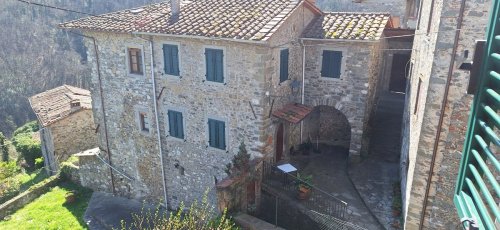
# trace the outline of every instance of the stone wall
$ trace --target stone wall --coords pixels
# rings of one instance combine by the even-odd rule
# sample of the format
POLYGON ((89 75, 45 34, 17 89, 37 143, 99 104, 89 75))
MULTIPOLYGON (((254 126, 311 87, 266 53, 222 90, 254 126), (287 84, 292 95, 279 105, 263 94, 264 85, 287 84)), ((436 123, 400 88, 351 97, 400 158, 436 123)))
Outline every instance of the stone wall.
POLYGON ((46 127, 45 128, 42 133, 42 141, 43 143, 42 150, 50 159, 49 163, 51 164, 52 168, 57 170, 59 164, 67 160, 71 155, 84 150, 97 147, 97 137, 93 120, 92 110, 82 110, 73 114, 46 127))
POLYGON ((342 112, 330 106, 316 106, 313 111, 304 121, 304 134, 306 138, 311 138, 311 140, 314 144, 319 143, 326 144, 334 146, 340 146, 348 149, 350 144, 351 130, 348 120, 342 112))
MULTIPOLYGON (((271 49, 271 58, 265 62, 266 79, 265 88, 270 95, 264 98, 265 104, 265 113, 269 114, 273 111, 281 108, 290 103, 300 103, 301 99, 302 87, 292 92, 290 85, 293 81, 302 82, 303 72, 303 47, 299 38, 307 26, 314 19, 315 14, 306 7, 298 7, 286 21, 274 34, 270 41, 271 49), (279 78, 279 73, 280 51, 285 48, 289 48, 289 80, 280 83, 279 78)), ((285 140, 284 141, 284 151, 283 158, 288 159, 291 147, 295 147, 306 140, 301 140, 301 129, 300 124, 293 124, 271 116, 264 116, 263 124, 264 128, 260 141, 267 143, 262 147, 263 152, 269 158, 274 157, 276 145, 276 136, 277 130, 280 124, 284 125, 285 140)))
POLYGON ((350 155, 360 155, 362 147, 362 140, 363 132, 366 131, 368 119, 372 108, 368 105, 373 104, 380 65, 378 58, 380 46, 377 42, 364 42, 306 41, 306 70, 305 91, 306 105, 315 106, 322 105, 331 106, 340 111, 346 116, 351 128, 350 147, 350 155), (322 50, 327 49, 343 51, 341 77, 338 79, 332 79, 320 77, 322 50))
POLYGON ((103 161, 108 162, 105 158, 104 153, 99 148, 96 148, 75 154, 79 159, 78 163, 78 167, 79 167, 77 172, 80 179, 80 184, 85 187, 89 188, 95 191, 112 192, 110 173, 110 169, 103 161), (102 160, 98 158, 101 156, 102 160))
POLYGON ((425 0, 423 4, 420 28, 417 29, 413 48, 412 61, 413 70, 411 76, 411 85, 408 93, 404 119, 405 123, 401 162, 402 186, 406 229, 417 228, 420 224, 428 178, 434 145, 438 141, 438 146, 435 159, 434 173, 431 181, 423 228, 428 229, 454 228, 459 222, 453 203, 453 193, 461 155, 464 132, 471 100, 471 96, 465 94, 469 78, 468 72, 456 69, 464 60, 464 51, 468 50, 473 53, 475 40, 484 38, 490 1, 477 0, 466 0, 464 18, 457 46, 457 52, 453 53, 455 34, 457 23, 457 17, 460 13, 460 3, 452 0, 437 1, 433 9, 434 14, 430 17, 430 1, 425 0), (443 99, 449 71, 451 71, 451 79, 447 103, 443 105, 443 99), (441 107, 445 106, 441 133, 438 140, 436 140, 441 107), (427 33, 427 23, 431 20, 430 33, 427 33), (420 93, 417 101, 418 85, 420 85, 420 93), (456 60, 450 65, 453 56, 456 60))
POLYGON ((50 188, 56 185, 60 180, 58 176, 52 176, 37 184, 31 187, 30 189, 5 202, 0 205, 0 220, 9 215, 13 213, 27 204, 31 202, 43 194, 50 190, 50 188))

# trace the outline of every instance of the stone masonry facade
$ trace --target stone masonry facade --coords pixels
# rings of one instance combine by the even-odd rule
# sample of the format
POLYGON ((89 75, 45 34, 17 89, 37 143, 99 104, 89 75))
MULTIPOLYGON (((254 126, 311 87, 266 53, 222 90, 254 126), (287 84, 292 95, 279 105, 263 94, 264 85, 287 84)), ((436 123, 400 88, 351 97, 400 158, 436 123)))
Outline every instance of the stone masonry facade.
POLYGON ((472 55, 465 59, 464 52, 474 53, 475 40, 484 39, 490 1, 476 0, 464 0, 464 11, 460 12, 460 1, 439 0, 432 7, 429 0, 424 0, 421 11, 419 27, 417 28, 413 47, 411 79, 405 111, 401 164, 401 168, 404 217, 406 229, 415 229, 420 226, 426 229, 455 229, 459 221, 453 202, 455 183, 457 177, 469 111, 473 95, 466 94, 469 78, 469 72, 457 69, 462 62, 471 62, 472 55), (435 141, 438 142, 432 180, 428 180, 435 141), (459 14, 463 14, 463 22, 458 35, 458 42, 454 44, 459 14), (428 182, 430 184, 427 202, 426 213, 422 213, 428 182), (436 141, 439 119, 440 115, 444 116, 440 135, 436 141), (443 99, 447 83, 449 84, 449 93, 443 105, 443 99), (451 81, 447 82, 447 76, 451 73, 451 81), (444 114, 439 113, 444 105, 444 114), (452 50, 456 45, 456 53, 452 50))
MULTIPOLYGON (((71 155, 97 146, 97 137, 93 120, 93 112, 89 108, 75 113, 63 119, 42 128, 41 132, 41 139, 43 144, 42 149, 44 156, 49 156, 51 159, 45 163, 52 165, 46 169, 58 169, 60 164, 69 158, 71 155)), ((50 174, 54 174, 56 172, 50 172, 50 174)))
POLYGON ((268 41, 227 40, 214 38, 152 34, 111 33, 91 31, 84 31, 86 35, 95 38, 98 48, 99 59, 95 56, 92 39, 86 39, 90 64, 100 62, 100 73, 94 65, 92 76, 92 101, 95 123, 100 125, 98 139, 103 159, 115 167, 107 191, 115 190, 117 194, 138 199, 164 199, 163 183, 165 183, 167 200, 170 208, 177 208, 182 201, 189 202, 199 199, 207 189, 209 201, 216 205, 215 184, 227 176, 224 169, 238 151, 241 142, 245 142, 248 152, 255 158, 273 159, 276 145, 276 130, 281 123, 285 128, 284 150, 286 156, 290 147, 300 144, 300 125, 290 124, 271 115, 272 111, 284 107, 287 103, 301 103, 301 91, 293 92, 290 85, 297 81, 302 82, 304 43, 305 47, 305 104, 311 106, 323 105, 332 107, 344 114, 349 121, 351 132, 351 155, 356 156, 362 151, 363 137, 377 89, 382 42, 328 41, 302 40, 301 36, 307 26, 318 15, 312 9, 301 4, 291 12, 268 41), (320 49, 325 48, 345 50, 342 79, 322 80, 319 75, 321 58, 320 49), (223 49, 224 83, 205 81, 205 48, 223 49), (208 147, 208 119, 216 119, 225 122, 226 150, 208 147), (178 45, 180 76, 165 75, 162 48, 164 44, 178 45), (168 110, 183 112, 184 139, 180 139, 168 135, 168 110), (133 75, 128 73, 127 47, 141 49, 143 74, 133 75), (280 51, 289 48, 289 79, 280 83, 280 51), (148 131, 141 131, 139 113, 147 114, 148 131), (158 101, 157 114, 155 110, 155 96, 158 101), (152 94, 155 86, 156 95, 152 94))

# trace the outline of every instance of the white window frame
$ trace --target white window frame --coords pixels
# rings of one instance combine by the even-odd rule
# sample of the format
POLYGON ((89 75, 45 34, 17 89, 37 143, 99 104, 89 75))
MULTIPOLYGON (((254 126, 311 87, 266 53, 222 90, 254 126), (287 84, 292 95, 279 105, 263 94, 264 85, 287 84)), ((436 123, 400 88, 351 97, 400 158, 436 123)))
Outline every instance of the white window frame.
POLYGON ((290 80, 291 80, 290 76, 291 58, 290 59, 291 48, 289 47, 284 47, 280 49, 279 48, 278 55, 278 69, 278 76, 277 74, 278 81, 278 85, 285 84, 290 80), (287 79, 281 82, 281 53, 283 50, 287 50, 288 48, 288 74, 287 79))
POLYGON ((170 140, 182 141, 183 142, 187 140, 187 135, 186 122, 187 114, 186 109, 182 107, 170 106, 166 106, 164 110, 165 116, 165 136, 170 140), (181 139, 176 137, 170 136, 169 130, 170 128, 168 112, 170 110, 182 113, 183 121, 183 127, 184 135, 184 139, 181 139))
POLYGON ((182 67, 182 59, 181 44, 180 42, 170 41, 163 41, 161 44, 161 51, 162 49, 161 55, 162 53, 161 60, 162 67, 161 72, 161 74, 168 77, 169 78, 181 79, 182 77, 183 72, 182 67), (178 49, 178 56, 179 72, 179 76, 168 74, 165 71, 164 53, 163 49, 163 45, 176 45, 178 49))
POLYGON ((136 126, 141 134, 145 134, 147 135, 151 134, 153 126, 152 119, 152 114, 147 107, 141 106, 137 106, 135 109, 134 113, 135 113, 136 126), (146 118, 148 122, 149 126, 149 127, 148 131, 143 130, 143 126, 141 116, 142 113, 144 113, 148 116, 146 118))
POLYGON ((346 60, 347 48, 340 48, 329 46, 324 46, 320 48, 319 58, 318 59, 319 63, 318 64, 319 68, 318 73, 319 71, 319 78, 323 80, 330 81, 340 81, 345 80, 346 74, 347 76, 346 60), (342 52, 341 68, 340 73, 340 77, 338 78, 334 78, 324 77, 320 74, 323 68, 323 52, 325 51, 337 51, 342 52))
POLYGON ((229 74, 227 70, 227 62, 226 64, 227 56, 227 52, 226 47, 222 46, 204 45, 203 48, 202 52, 203 66, 203 82, 207 84, 222 86, 220 85, 226 85, 228 84, 228 80, 229 74), (218 49, 223 51, 223 70, 224 78, 223 82, 218 82, 210 81, 206 80, 206 57, 205 53, 207 48, 210 49, 218 49))
POLYGON ((145 63, 145 54, 143 45, 135 44, 127 44, 125 49, 126 63, 126 72, 128 76, 145 76, 146 72, 145 63), (141 53, 141 62, 142 74, 134 73, 131 72, 130 60, 129 49, 132 49, 130 48, 139 49, 140 49, 141 53))
POLYGON ((205 127, 206 125, 205 132, 206 130, 205 139, 206 145, 208 149, 220 152, 228 152, 230 148, 230 145, 229 125, 228 119, 223 117, 211 115, 210 115, 206 117, 205 122, 205 127), (225 143, 226 147, 225 149, 221 149, 213 147, 211 147, 209 142, 210 134, 209 126, 208 121, 210 119, 217 120, 225 123, 225 143))

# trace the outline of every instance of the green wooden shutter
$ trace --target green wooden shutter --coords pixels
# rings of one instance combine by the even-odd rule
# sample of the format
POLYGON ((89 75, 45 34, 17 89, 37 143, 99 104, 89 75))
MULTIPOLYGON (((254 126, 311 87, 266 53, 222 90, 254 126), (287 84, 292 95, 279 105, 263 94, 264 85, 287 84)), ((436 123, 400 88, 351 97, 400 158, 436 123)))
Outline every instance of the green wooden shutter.
POLYGON ((341 72, 342 54, 342 52, 340 51, 332 51, 331 54, 331 70, 330 70, 333 77, 334 78, 340 78, 341 72))
POLYGON ((324 77, 333 77, 333 74, 330 67, 331 67, 330 63, 332 62, 330 52, 326 50, 325 49, 322 53, 322 63, 321 76, 324 77))
POLYGON ((224 122, 212 119, 208 119, 209 133, 209 146, 212 147, 221 149, 225 149, 226 148, 225 137, 225 124, 224 122))
POLYGON ((497 178, 500 168, 500 164, 496 156, 500 141, 497 135, 500 125, 500 117, 498 114, 498 109, 500 105, 500 97, 499 93, 500 83, 500 26, 498 22, 499 18, 500 0, 494 0, 488 28, 487 41, 482 63, 479 84, 472 107, 467 134, 454 196, 454 201, 460 218, 473 219, 479 229, 496 229, 495 225, 500 219, 500 211, 498 205, 500 198, 500 187, 497 178))
POLYGON ((322 66, 321 75, 322 77, 335 78, 340 78, 341 73, 342 61, 342 52, 338 51, 324 50, 322 54, 322 66))
POLYGON ((169 74, 172 68, 171 57, 171 50, 170 45, 163 44, 164 63, 164 73, 169 74))
POLYGON ((177 122, 178 136, 179 138, 184 139, 184 135, 183 122, 183 116, 181 112, 178 112, 177 115, 177 122))
POLYGON ((209 134, 209 146, 211 147, 215 147, 216 145, 215 141, 216 131, 216 127, 215 120, 209 119, 208 118, 209 134))
POLYGON ((174 136, 174 137, 176 136, 175 121, 175 114, 174 116, 173 111, 169 110, 168 112, 169 128, 169 134, 170 136, 174 136))
POLYGON ((226 149, 225 136, 225 123, 221 121, 219 121, 218 124, 219 143, 218 148, 222 149, 226 149))
POLYGON ((214 52, 215 60, 215 81, 218 82, 223 83, 224 81, 223 61, 223 51, 221 50, 217 50, 214 52))
POLYGON ((172 75, 179 76, 180 72, 179 71, 179 65, 178 50, 178 46, 176 45, 164 44, 163 46, 164 60, 164 73, 172 75))
POLYGON ((280 51, 280 83, 286 81, 288 78, 289 73, 288 69, 289 65, 289 49, 285 49, 280 51))
POLYGON ((214 61, 215 63, 214 56, 214 50, 212 49, 207 49, 205 50, 206 62, 206 80, 209 81, 213 81, 215 80, 215 76, 214 61))

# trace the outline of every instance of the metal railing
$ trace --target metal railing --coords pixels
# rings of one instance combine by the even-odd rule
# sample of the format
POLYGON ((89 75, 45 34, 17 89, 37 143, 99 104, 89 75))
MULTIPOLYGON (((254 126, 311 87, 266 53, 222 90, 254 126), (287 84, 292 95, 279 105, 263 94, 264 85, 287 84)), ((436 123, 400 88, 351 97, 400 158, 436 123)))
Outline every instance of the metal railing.
POLYGON ((278 190, 282 193, 290 197, 296 197, 298 194, 298 183, 305 184, 312 189, 308 199, 298 200, 300 204, 311 210, 338 218, 342 220, 346 220, 348 216, 347 209, 348 211, 348 206, 347 202, 341 200, 312 184, 305 181, 290 173, 285 173, 277 168, 274 164, 275 163, 263 161, 263 183, 278 190))

